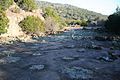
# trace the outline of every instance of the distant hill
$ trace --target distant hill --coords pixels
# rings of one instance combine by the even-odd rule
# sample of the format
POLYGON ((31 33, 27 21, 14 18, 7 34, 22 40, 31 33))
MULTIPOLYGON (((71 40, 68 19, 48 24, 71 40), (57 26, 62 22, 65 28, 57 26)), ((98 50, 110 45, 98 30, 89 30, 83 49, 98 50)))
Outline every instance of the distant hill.
POLYGON ((103 20, 107 19, 107 16, 106 15, 102 15, 102 14, 87 10, 87 9, 78 8, 78 7, 66 4, 53 3, 42 1, 37 1, 37 4, 40 8, 44 9, 46 7, 52 6, 60 16, 66 19, 77 20, 88 20, 92 21, 97 19, 101 19, 99 20, 103 19, 103 20))

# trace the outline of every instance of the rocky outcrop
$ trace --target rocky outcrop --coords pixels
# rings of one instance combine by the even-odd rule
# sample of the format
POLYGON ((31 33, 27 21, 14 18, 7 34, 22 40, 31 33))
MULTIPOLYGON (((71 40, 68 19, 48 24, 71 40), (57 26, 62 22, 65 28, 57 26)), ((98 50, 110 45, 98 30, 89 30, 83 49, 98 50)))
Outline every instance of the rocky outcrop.
POLYGON ((17 40, 18 39, 22 41, 30 41, 31 37, 31 36, 28 35, 23 32, 21 28, 20 28, 18 24, 19 24, 20 20, 21 21, 28 16, 34 16, 39 17, 43 22, 44 20, 44 19, 42 15, 42 10, 40 9, 34 10, 31 12, 27 12, 19 8, 16 4, 15 2, 14 4, 9 7, 10 8, 6 10, 6 15, 9 20, 8 26, 9 24, 9 26, 7 30, 7 33, 0 35, 1 40, 0 43, 2 40, 2 42, 6 41, 17 40), (19 12, 13 12, 14 9, 17 9, 15 8, 19 9, 19 12))

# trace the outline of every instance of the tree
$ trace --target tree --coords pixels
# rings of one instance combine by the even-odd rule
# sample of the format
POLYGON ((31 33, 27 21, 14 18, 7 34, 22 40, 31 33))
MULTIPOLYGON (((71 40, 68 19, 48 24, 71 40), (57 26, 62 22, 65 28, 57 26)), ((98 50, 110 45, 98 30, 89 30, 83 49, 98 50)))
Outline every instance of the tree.
POLYGON ((55 12, 55 10, 52 7, 47 7, 44 9, 44 12, 45 13, 44 16, 47 21, 46 24, 49 24, 49 25, 46 25, 46 28, 47 28, 51 26, 52 28, 54 27, 55 30, 58 31, 59 29, 62 29, 65 24, 64 24, 64 22, 63 22, 62 18, 57 14, 57 12, 55 12), (52 27, 50 24, 54 24, 52 27), (50 22, 48 23, 48 22, 50 22), (55 28, 55 27, 57 27, 55 28), (50 21, 49 21, 50 20, 50 21))
POLYGON ((115 13, 109 16, 107 21, 105 22, 105 26, 107 30, 115 33, 120 34, 120 12, 118 8, 117 8, 115 13))
POLYGON ((24 19, 24 20, 19 23, 19 24, 23 31, 25 31, 29 33, 33 33, 38 34, 41 32, 45 32, 45 26, 43 21, 41 21, 41 19, 37 17, 32 16, 28 16, 28 17, 24 19))
POLYGON ((13 0, 0 0, 0 6, 1 10, 6 10, 9 6, 13 4, 13 0))
POLYGON ((2 33, 6 33, 7 32, 8 22, 9 22, 8 19, 5 14, 1 9, 0 11, 0 35, 2 33))
POLYGON ((20 8, 25 9, 23 10, 31 11, 37 8, 36 5, 35 0, 14 0, 20 8))

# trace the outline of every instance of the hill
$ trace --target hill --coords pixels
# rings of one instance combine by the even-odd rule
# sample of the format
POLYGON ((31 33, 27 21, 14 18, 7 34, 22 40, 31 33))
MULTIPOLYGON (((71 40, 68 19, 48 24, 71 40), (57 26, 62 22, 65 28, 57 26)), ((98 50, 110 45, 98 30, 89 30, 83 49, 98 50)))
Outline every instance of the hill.
POLYGON ((92 21, 97 19, 102 20, 108 19, 107 18, 107 16, 106 15, 102 15, 102 14, 87 10, 87 9, 78 8, 78 7, 66 4, 53 3, 42 1, 38 1, 36 2, 39 7, 43 9, 46 7, 51 6, 53 7, 60 16, 66 19, 77 20, 87 20, 85 21, 89 20, 92 21))

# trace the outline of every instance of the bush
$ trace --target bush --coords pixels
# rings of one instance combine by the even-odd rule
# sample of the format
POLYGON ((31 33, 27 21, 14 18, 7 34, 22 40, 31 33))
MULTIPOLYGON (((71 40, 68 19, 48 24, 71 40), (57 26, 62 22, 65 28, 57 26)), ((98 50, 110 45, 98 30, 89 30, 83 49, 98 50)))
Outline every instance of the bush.
POLYGON ((105 26, 107 30, 115 33, 120 34, 120 12, 117 12, 109 16, 107 21, 105 22, 105 26))
POLYGON ((33 33, 38 34, 41 32, 44 32, 45 30, 44 22, 43 21, 42 22, 40 18, 32 16, 28 16, 28 17, 24 19, 24 20, 19 23, 19 26, 23 29, 21 30, 25 31, 29 33, 33 33))
MULTIPOLYGON (((54 23, 49 23, 51 24, 55 23, 53 24, 56 25, 56 27, 59 27, 59 29, 62 29, 64 25, 65 27, 65 25, 62 19, 55 11, 52 7, 48 7, 44 9, 44 13, 46 13, 44 15, 45 19, 49 20, 54 19, 52 20, 53 22, 54 23), (50 16, 51 18, 51 19, 49 18, 50 16)), ((51 22, 50 20, 49 22, 51 22)), ((48 24, 47 22, 46 24, 48 24)), ((47 28, 47 25, 46 26, 47 28)), ((51 27, 52 27, 52 26, 51 25, 51 27)))
POLYGON ((36 9, 36 5, 34 0, 14 0, 20 8, 21 8, 27 11, 31 11, 35 9, 36 9))
POLYGON ((6 33, 7 32, 8 22, 9 22, 7 17, 6 17, 4 12, 1 10, 0 11, 0 35, 2 33, 6 33))
POLYGON ((59 28, 58 24, 55 23, 57 22, 53 21, 55 20, 50 17, 47 17, 45 21, 45 25, 46 27, 45 28, 47 32, 54 32, 58 30, 59 28))
POLYGON ((5 10, 10 7, 10 5, 14 4, 13 3, 13 0, 0 0, 0 6, 1 10, 5 10))

